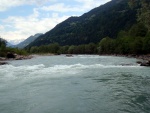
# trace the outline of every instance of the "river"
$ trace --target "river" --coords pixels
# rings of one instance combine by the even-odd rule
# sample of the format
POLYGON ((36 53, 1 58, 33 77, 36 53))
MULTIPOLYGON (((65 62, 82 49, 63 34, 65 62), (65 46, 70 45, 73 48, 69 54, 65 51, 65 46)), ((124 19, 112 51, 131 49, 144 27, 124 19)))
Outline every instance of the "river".
POLYGON ((137 60, 133 58, 119 57, 109 56, 87 55, 75 55, 72 57, 67 57, 64 55, 59 56, 37 56, 34 58, 27 60, 9 61, 9 65, 0 66, 0 113, 150 113, 150 68, 146 67, 142 67, 135 63, 137 60), (130 65, 123 65, 125 64, 132 64, 130 65))

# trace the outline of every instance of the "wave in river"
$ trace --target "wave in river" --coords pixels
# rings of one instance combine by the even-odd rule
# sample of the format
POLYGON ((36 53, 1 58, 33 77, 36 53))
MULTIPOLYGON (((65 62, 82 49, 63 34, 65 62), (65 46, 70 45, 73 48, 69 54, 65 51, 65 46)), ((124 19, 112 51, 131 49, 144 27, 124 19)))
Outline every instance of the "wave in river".
POLYGON ((9 65, 1 66, 0 71, 0 75, 11 75, 9 74, 14 75, 42 75, 40 74, 44 75, 58 73, 60 76, 63 72, 64 75, 64 73, 69 74, 76 74, 83 70, 90 69, 101 68, 99 69, 110 68, 140 68, 140 66, 138 65, 107 65, 99 64, 85 65, 78 63, 80 64, 68 65, 56 65, 49 67, 47 67, 43 64, 35 65, 31 66, 27 65, 21 66, 17 66, 9 65))

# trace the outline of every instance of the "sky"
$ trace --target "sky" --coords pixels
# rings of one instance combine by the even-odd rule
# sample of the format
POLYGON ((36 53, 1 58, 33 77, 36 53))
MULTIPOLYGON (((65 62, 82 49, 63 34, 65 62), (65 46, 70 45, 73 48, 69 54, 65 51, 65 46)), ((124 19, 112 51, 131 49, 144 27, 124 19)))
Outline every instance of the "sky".
POLYGON ((56 26, 56 25, 65 20, 71 16, 80 16, 94 8, 106 3, 107 2, 111 0, 0 0, 0 37, 5 39, 11 43, 16 44, 32 35, 34 35, 37 33, 44 33, 50 30, 56 26))

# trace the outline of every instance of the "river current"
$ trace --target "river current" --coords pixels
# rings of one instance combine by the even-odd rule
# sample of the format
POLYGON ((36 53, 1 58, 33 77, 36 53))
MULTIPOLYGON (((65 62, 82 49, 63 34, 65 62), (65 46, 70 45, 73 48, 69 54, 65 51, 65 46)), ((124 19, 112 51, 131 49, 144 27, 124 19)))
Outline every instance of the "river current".
POLYGON ((0 66, 0 113, 150 113, 150 68, 146 67, 142 67, 135 63, 137 60, 133 58, 119 57, 108 56, 86 55, 75 55, 72 57, 67 57, 64 55, 59 56, 37 56, 33 59, 17 61, 9 61, 9 65, 0 66))

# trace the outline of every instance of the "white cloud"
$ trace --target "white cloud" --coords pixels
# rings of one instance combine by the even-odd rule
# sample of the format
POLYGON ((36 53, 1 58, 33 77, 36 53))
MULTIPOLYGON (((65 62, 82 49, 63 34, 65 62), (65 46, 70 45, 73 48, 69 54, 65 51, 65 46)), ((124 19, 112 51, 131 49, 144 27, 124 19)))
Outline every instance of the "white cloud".
POLYGON ((19 6, 25 3, 25 0, 0 0, 0 11, 4 11, 11 7, 18 6, 19 6))
POLYGON ((80 4, 72 6, 73 5, 67 5, 64 3, 59 3, 47 6, 43 6, 41 9, 45 11, 49 11, 62 12, 85 12, 95 7, 99 7, 98 6, 107 2, 111 0, 73 0, 75 1, 79 3, 80 3, 80 4))
POLYGON ((35 4, 38 5, 42 5, 48 2, 56 2, 56 0, 0 0, 0 11, 4 11, 12 7, 14 7, 24 5, 31 5, 35 4))
MULTIPOLYGON (((4 30, 6 31, 1 32, 1 36, 8 40, 17 40, 26 39, 28 37, 37 33, 44 33, 48 31, 54 27, 59 23, 63 21, 69 17, 70 16, 59 16, 59 14, 54 13, 49 17, 39 18, 39 12, 35 9, 34 8, 34 13, 32 15, 25 17, 14 17, 12 16, 2 21, 5 23, 5 29, 9 28, 13 28, 13 30, 8 31, 4 30)), ((0 29, 4 28, 4 26, 0 26, 0 29)))
POLYGON ((112 1, 110 0, 76 0, 74 1, 79 2, 85 4, 95 4, 95 6, 98 5, 103 4, 109 1, 112 1))
POLYGON ((0 31, 3 31, 4 30, 4 26, 0 25, 0 31))
POLYGON ((78 9, 81 10, 86 11, 99 6, 107 2, 112 1, 110 0, 76 0, 74 1, 78 2, 82 4, 82 7, 80 4, 81 7, 78 9))
POLYGON ((78 6, 74 7, 67 5, 63 3, 58 3, 53 5, 47 6, 43 6, 41 9, 45 11, 49 11, 62 12, 76 12, 74 11, 78 12, 79 8, 78 10, 78 6))

